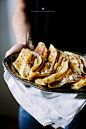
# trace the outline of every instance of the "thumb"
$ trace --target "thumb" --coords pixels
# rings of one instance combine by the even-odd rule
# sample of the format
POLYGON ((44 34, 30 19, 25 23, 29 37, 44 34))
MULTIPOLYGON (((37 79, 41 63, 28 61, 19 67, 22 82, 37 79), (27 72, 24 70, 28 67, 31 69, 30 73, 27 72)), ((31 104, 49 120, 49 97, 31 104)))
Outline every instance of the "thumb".
POLYGON ((27 45, 29 49, 34 50, 35 48, 35 47, 32 40, 28 40, 28 41, 27 45))

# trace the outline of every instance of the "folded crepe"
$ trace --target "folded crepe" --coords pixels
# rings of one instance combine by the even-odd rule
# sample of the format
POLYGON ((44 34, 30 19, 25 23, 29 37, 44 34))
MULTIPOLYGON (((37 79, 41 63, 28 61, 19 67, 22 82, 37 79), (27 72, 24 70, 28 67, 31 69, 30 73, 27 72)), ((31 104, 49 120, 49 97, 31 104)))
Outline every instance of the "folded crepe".
POLYGON ((68 83, 71 84, 71 88, 74 89, 79 89, 84 86, 86 85, 86 61, 85 57, 82 56, 71 52, 58 50, 59 49, 55 48, 51 43, 49 49, 47 49, 45 44, 43 42, 39 42, 35 50, 33 51, 32 51, 27 48, 23 48, 19 54, 17 58, 12 64, 18 72, 22 78, 27 79, 30 81, 32 81, 39 85, 42 85, 47 86, 50 88, 55 88, 60 87, 68 83))

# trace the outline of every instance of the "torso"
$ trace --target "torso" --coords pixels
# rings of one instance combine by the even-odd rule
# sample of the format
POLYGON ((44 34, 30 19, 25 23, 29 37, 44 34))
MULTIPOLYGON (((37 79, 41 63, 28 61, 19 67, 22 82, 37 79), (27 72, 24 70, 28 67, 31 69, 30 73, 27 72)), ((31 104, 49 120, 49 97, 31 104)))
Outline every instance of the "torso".
MULTIPOLYGON (((63 49, 73 51, 82 52, 80 53, 85 53, 84 44, 85 46, 84 38, 85 40, 83 29, 83 20, 84 20, 82 16, 82 11, 76 5, 75 7, 73 6, 71 7, 67 5, 66 6, 64 5, 62 6, 61 4, 60 6, 58 5, 56 0, 55 1, 50 0, 46 0, 46 3, 44 0, 38 1, 40 0, 35 0, 35 2, 34 6, 29 6, 32 8, 30 10, 32 26, 33 34, 33 40, 36 45, 39 41, 40 41, 44 42, 47 46, 48 48, 49 44, 52 44, 59 49, 63 49)), ((32 5, 33 5, 33 0, 31 4, 32 5)))

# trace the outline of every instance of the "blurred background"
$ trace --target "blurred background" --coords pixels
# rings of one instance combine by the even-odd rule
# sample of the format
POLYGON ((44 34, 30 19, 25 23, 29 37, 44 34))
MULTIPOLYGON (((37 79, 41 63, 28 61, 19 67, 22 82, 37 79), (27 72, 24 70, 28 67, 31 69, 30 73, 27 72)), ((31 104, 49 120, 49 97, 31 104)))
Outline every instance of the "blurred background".
POLYGON ((5 82, 3 78, 4 68, 3 70, 2 62, 3 58, 4 60, 5 53, 8 49, 16 43, 16 42, 14 34, 12 27, 11 21, 12 17, 16 4, 16 0, 0 0, 0 129, 17 129, 18 121, 18 108, 19 106, 15 99, 13 97, 8 88, 8 87, 5 82))

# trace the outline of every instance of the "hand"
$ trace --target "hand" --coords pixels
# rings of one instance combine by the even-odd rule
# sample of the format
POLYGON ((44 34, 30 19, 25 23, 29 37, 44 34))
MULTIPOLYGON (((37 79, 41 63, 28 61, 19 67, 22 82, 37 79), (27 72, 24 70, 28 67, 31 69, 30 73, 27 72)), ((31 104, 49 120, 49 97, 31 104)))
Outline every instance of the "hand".
POLYGON ((6 57, 21 50, 22 48, 26 48, 27 46, 23 44, 16 44, 8 50, 5 55, 5 57, 6 57))

